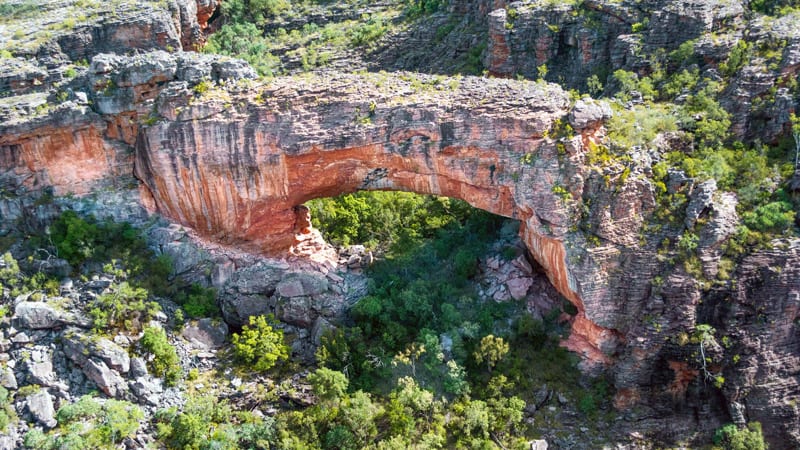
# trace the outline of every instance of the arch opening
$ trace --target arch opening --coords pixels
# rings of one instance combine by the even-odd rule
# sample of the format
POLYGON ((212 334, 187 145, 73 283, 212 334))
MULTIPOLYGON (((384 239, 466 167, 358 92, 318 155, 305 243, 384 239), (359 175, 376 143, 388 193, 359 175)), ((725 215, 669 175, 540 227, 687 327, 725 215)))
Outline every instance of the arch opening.
MULTIPOLYGON (((465 386, 485 385, 495 375, 505 375, 522 391, 532 393, 547 385, 572 392, 580 375, 576 366, 577 359, 560 346, 562 338, 568 333, 577 309, 552 286, 543 270, 530 256, 519 232, 520 222, 477 209, 460 200, 402 192, 362 191, 333 198, 316 199, 307 203, 315 227, 319 227, 324 235, 338 244, 341 264, 348 265, 348 257, 372 250, 376 252, 376 258, 363 273, 369 278, 369 291, 353 302, 337 335, 324 338, 318 356, 321 364, 336 370, 347 371, 352 382, 360 388, 378 389, 401 376, 410 376, 439 395, 458 395, 465 386), (485 367, 476 361, 482 339, 491 335, 511 344, 505 361, 485 367), (451 376, 459 370, 464 371, 462 388, 451 376), (534 369, 533 360, 546 360, 548 367, 534 369), (391 240, 389 244, 374 239, 375 235, 391 240)), ((360 274, 364 263, 350 267, 360 274)))

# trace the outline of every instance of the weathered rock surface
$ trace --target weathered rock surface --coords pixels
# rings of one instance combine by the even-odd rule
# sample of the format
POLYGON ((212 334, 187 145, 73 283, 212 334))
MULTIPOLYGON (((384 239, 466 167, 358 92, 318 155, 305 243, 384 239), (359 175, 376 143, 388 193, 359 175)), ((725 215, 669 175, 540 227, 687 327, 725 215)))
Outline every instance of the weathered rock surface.
POLYGON ((26 301, 16 304, 14 317, 18 322, 21 327, 32 329, 47 329, 62 325, 67 316, 67 312, 44 302, 33 302, 26 301))
POLYGON ((29 414, 31 414, 35 421, 48 428, 54 427, 57 423, 55 419, 55 411, 52 397, 46 390, 42 389, 37 392, 28 396, 25 401, 25 407, 29 414))
POLYGON ((120 376, 119 372, 127 373, 130 369, 130 358, 125 350, 107 339, 87 336, 76 330, 68 330, 62 335, 65 354, 82 370, 86 377, 93 381, 104 393, 112 397, 121 397, 128 389, 127 382, 120 376))

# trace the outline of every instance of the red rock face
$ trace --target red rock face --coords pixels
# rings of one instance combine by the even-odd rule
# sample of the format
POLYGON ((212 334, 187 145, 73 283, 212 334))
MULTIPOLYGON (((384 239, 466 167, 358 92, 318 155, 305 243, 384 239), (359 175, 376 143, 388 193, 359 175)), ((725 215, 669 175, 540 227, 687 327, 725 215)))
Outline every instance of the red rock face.
POLYGON ((31 190, 36 190, 46 187, 52 187, 56 195, 74 194, 79 195, 86 194, 115 176, 116 151, 105 140, 101 132, 92 124, 84 128, 77 129, 50 126, 38 129, 29 135, 17 136, 7 135, 0 137, 0 165, 7 176, 12 176, 20 180, 19 185, 31 190))

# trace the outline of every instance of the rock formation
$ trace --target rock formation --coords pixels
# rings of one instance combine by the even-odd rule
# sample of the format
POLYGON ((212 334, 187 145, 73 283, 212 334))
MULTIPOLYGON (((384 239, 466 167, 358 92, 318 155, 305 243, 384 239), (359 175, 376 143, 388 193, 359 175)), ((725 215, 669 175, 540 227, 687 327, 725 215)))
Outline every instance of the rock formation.
MULTIPOLYGON (((687 195, 689 208, 674 223, 655 230, 645 227, 656 206, 650 163, 645 157, 603 167, 592 166, 586 155, 602 138, 610 108, 587 98, 573 103, 564 89, 542 82, 400 73, 345 74, 336 72, 256 81, 254 70, 239 60, 188 53, 159 51, 131 56, 98 54, 128 46, 149 50, 192 46, 209 15, 209 1, 187 6, 171 1, 175 14, 145 10, 139 20, 105 20, 59 37, 36 59, 6 58, 0 64, 15 70, 0 80, 4 92, 21 95, 4 99, 0 106, 0 177, 5 194, 0 201, 3 228, 30 218, 43 196, 122 191, 128 200, 189 227, 206 239, 252 251, 277 254, 308 240, 307 216, 297 207, 307 200, 363 189, 391 189, 458 197, 479 208, 522 221, 521 237, 558 292, 578 307, 566 345, 581 356, 584 368, 612 374, 617 408, 634 411, 633 422, 666 442, 686 438, 680 427, 708 432, 729 420, 761 421, 774 448, 792 448, 799 444, 797 328, 800 312, 798 240, 786 239, 747 257, 733 270, 734 283, 720 275, 721 248, 738 223, 735 196, 675 173, 667 189, 687 195), (698 227, 701 277, 659 252, 661 244, 675 242, 687 228, 698 227), (710 369, 727 380, 718 390, 702 373, 691 334, 703 322, 717 326, 710 369), (58 59, 91 58, 90 65, 53 93, 45 90, 63 79, 58 59), (678 424, 674 429, 661 427, 666 416, 678 424)), ((719 25, 741 20, 741 4, 716 9, 673 7, 654 17, 644 38, 626 32, 643 14, 624 5, 588 2, 583 5, 601 16, 607 34, 587 32, 588 17, 572 18, 569 8, 556 8, 543 15, 536 7, 521 8, 511 15, 500 2, 478 2, 489 17, 486 68, 496 75, 536 74, 539 66, 565 54, 557 71, 581 81, 609 60, 617 67, 642 68, 636 44, 672 48, 719 25), (679 37, 666 32, 678 23, 687 23, 679 37)), ((210 271, 223 288, 223 308, 229 323, 240 325, 249 311, 272 312, 300 328, 319 330, 329 322, 319 313, 330 299, 329 277, 287 273, 262 264, 264 285, 255 287, 243 282, 222 263, 210 271)), ((759 84, 758 74, 744 71, 730 87, 735 132, 746 137, 756 124, 746 102, 753 83, 768 92, 775 80, 759 84)), ((106 376, 109 362, 97 348, 91 357, 75 362, 112 397, 128 390, 127 386, 106 376)), ((74 325, 72 318, 57 316, 45 306, 20 303, 18 314, 27 327, 74 325)), ((790 40, 781 70, 790 75, 796 73, 796 39, 790 40)), ((778 114, 765 138, 777 138, 786 120, 778 114)), ((47 425, 50 415, 45 401, 30 412, 47 425)), ((176 255, 187 255, 175 239, 163 245, 176 255)), ((30 371, 45 380, 48 371, 37 366, 30 371)), ((784 33, 788 19, 774 23, 775 31, 784 33)), ((790 101, 775 107, 788 113, 790 101)), ((29 342, 22 332, 14 343, 29 342)), ((523 289, 512 281, 508 290, 523 289)), ((669 135, 658 138, 673 145, 669 135)))

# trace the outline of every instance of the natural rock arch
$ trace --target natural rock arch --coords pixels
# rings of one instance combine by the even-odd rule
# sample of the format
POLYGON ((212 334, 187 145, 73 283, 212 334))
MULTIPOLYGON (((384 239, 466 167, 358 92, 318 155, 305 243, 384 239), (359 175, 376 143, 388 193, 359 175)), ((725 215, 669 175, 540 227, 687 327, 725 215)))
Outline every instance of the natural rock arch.
POLYGON ((262 88, 232 94, 230 89, 205 93, 202 102, 193 101, 186 92, 162 93, 158 113, 167 119, 141 130, 136 146, 135 171, 153 208, 211 238, 265 253, 285 252, 294 242, 297 229, 294 207, 308 200, 366 189, 400 190, 453 197, 496 214, 520 220, 523 239, 556 288, 580 309, 569 346, 593 362, 609 362, 601 347, 617 339, 614 333, 587 321, 577 282, 570 270, 564 238, 580 217, 578 210, 584 190, 584 141, 593 139, 604 115, 602 108, 585 103, 579 112, 571 108, 568 94, 556 86, 542 83, 477 78, 445 79, 421 75, 335 75, 331 77, 279 79, 262 88), (569 120, 578 132, 561 134, 569 120))

